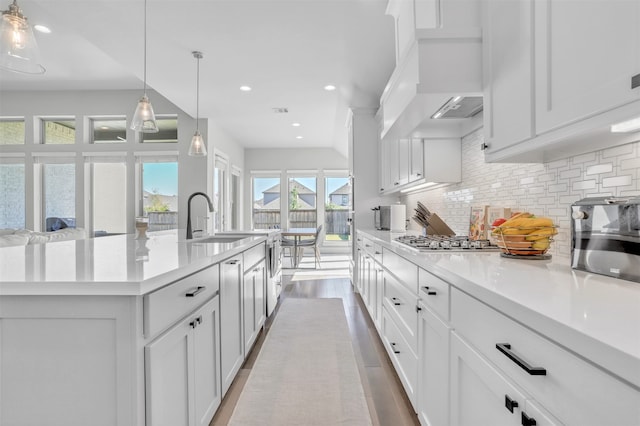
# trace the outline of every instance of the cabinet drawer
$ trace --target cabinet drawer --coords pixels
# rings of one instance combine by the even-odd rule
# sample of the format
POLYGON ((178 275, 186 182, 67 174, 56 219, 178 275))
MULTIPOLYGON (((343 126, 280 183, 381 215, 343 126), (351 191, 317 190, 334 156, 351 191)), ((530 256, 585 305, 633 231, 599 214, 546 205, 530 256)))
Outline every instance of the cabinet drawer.
POLYGON ((391 251, 385 248, 383 251, 383 266, 390 272, 395 275, 402 284, 415 294, 418 294, 418 268, 417 266, 391 251))
POLYGON ((382 246, 373 242, 372 240, 363 237, 363 243, 365 252, 372 258, 378 262, 382 263, 382 246))
POLYGON ((393 317, 402 333, 414 352, 417 352, 417 341, 418 313, 417 308, 418 300, 416 296, 409 291, 392 276, 385 271, 383 274, 383 304, 393 317))
POLYGON ((252 268, 255 264, 265 257, 265 244, 261 243, 243 252, 243 263, 245 272, 252 268))
POLYGON ((398 375, 413 406, 415 407, 418 373, 418 359, 416 354, 411 348, 403 336, 394 320, 384 307, 382 310, 382 322, 381 327, 382 335, 382 339, 389 355, 398 375))
POLYGON ((219 289, 219 266, 215 265, 144 296, 143 300, 144 306, 144 333, 146 337, 150 337, 167 328, 178 320, 191 312, 218 293, 219 289))
POLYGON ((450 295, 449 297, 450 288, 449 284, 423 269, 419 268, 419 298, 430 308, 443 319, 448 322, 449 318, 449 305, 450 295))
POLYGON ((563 423, 581 425, 640 425, 640 392, 579 357, 548 340, 535 332, 453 287, 451 291, 451 315, 453 328, 502 371, 563 423), (546 375, 536 375, 524 369, 537 367, 545 369, 546 375), (500 344, 507 344, 500 351, 496 346, 500 344))

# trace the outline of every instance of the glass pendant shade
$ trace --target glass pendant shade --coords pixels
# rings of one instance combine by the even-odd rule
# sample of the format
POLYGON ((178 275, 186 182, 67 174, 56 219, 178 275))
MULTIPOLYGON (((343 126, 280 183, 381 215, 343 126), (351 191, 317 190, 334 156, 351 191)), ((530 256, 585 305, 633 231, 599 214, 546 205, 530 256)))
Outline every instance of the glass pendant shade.
POLYGON ((159 131, 154 113, 153 108, 146 94, 139 101, 131 123, 131 128, 139 132, 148 133, 155 133, 159 131))
POLYGON ((188 153, 189 156, 207 156, 207 150, 205 142, 199 131, 197 129, 192 138, 188 153))
POLYGON ((131 125, 131 129, 138 132, 147 133, 155 133, 159 131, 154 113, 153 108, 146 94, 147 84, 146 80, 147 72, 147 1, 145 0, 144 3, 144 58, 143 62, 144 66, 143 76, 144 88, 144 93, 137 106, 132 119, 131 125))
POLYGON ((198 51, 193 51, 192 53, 197 62, 196 87, 196 130, 192 138, 191 143, 189 147, 188 154, 190 156, 207 156, 207 151, 206 144, 199 130, 199 62, 203 56, 202 52, 198 51))
POLYGON ((41 64, 37 43, 32 29, 14 0, 7 11, 3 11, 0 22, 0 68, 15 72, 30 74, 43 74, 46 70, 41 64))

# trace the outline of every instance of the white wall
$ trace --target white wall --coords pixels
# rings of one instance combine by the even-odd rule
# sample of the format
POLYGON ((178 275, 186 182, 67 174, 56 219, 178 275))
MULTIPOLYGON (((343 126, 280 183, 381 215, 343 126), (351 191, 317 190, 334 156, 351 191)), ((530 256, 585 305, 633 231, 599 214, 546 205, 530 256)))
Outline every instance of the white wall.
MULTIPOLYGON (((244 211, 244 229, 251 229, 251 210, 252 202, 251 179, 251 171, 272 171, 281 175, 281 183, 287 182, 287 171, 296 170, 348 170, 348 159, 333 148, 298 148, 296 149, 245 149, 244 187, 244 211)), ((318 182, 318 192, 324 183, 318 182)))
MULTIPOLYGON (((551 253, 570 256, 570 205, 579 199, 597 196, 640 196, 640 142, 633 143, 543 164, 520 164, 486 163, 480 146, 483 141, 483 134, 481 129, 464 138, 462 149, 462 183, 402 196, 402 202, 407 204, 408 217, 410 218, 418 200, 444 219, 447 224, 459 235, 468 235, 469 229, 470 209, 472 205, 488 205, 511 208, 518 211, 525 211, 550 217, 559 225, 559 233, 552 244, 551 253)), ((411 219, 409 229, 419 229, 418 225, 411 219)))
MULTIPOLYGON (((71 153, 77 157, 77 166, 83 164, 82 152, 127 151, 127 164, 133 165, 133 152, 153 152, 163 150, 178 151, 179 228, 186 228, 186 204, 188 196, 195 191, 209 191, 207 171, 208 158, 189 157, 187 153, 191 138, 195 130, 195 120, 158 93, 149 90, 148 94, 156 114, 178 114, 178 144, 141 144, 135 142, 135 132, 127 129, 127 142, 123 144, 88 144, 88 132, 85 128, 86 121, 80 118, 91 116, 126 116, 129 123, 141 94, 140 90, 114 91, 5 91, 0 93, 0 116, 11 117, 25 117, 26 145, 0 146, 0 155, 25 154, 27 194, 34 194, 33 152, 63 151, 71 153), (33 135, 35 124, 40 116, 58 117, 63 116, 77 116, 76 144, 52 147, 35 143, 33 135)), ((243 148, 206 119, 201 119, 199 126, 211 153, 218 147, 229 156, 230 163, 241 167, 244 161, 243 148)), ((77 167, 76 182, 76 214, 78 226, 84 226, 85 210, 84 202, 85 184, 82 167, 77 167)), ((135 177, 132 166, 127 174, 127 202, 128 232, 134 232, 135 201, 135 177)), ((38 207, 33 195, 26 198, 27 228, 37 227, 34 218, 34 209, 38 207)), ((194 215, 206 215, 204 203, 194 203, 194 215)))

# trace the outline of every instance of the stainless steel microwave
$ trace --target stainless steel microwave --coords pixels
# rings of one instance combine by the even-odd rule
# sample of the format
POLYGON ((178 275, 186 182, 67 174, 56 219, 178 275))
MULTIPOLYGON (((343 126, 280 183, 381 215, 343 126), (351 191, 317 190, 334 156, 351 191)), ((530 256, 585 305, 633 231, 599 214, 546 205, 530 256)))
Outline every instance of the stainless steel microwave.
POLYGON ((640 282, 640 197, 630 198, 596 197, 582 199, 572 205, 572 239, 571 262, 572 268, 585 271, 633 281, 640 282))

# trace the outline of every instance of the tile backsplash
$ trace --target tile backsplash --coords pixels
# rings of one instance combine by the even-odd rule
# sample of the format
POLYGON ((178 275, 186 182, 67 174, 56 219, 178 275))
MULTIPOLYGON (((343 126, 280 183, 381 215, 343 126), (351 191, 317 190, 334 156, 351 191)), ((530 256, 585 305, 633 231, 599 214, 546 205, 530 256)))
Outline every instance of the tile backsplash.
MULTIPOLYGON (((413 215, 416 202, 420 201, 437 214, 459 235, 468 235, 471 206, 488 205, 498 207, 509 207, 514 211, 528 211, 534 214, 551 217, 560 228, 549 253, 570 256, 570 207, 573 202, 586 197, 599 196, 640 196, 640 141, 629 144, 542 164, 527 164, 485 163, 484 154, 480 149, 483 138, 482 128, 462 139, 462 182, 401 196, 401 202, 406 204, 409 217, 413 215)), ((418 224, 410 220, 409 229, 420 229, 418 224)))

